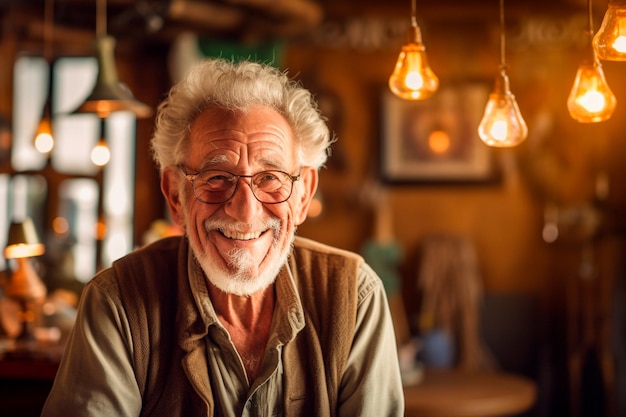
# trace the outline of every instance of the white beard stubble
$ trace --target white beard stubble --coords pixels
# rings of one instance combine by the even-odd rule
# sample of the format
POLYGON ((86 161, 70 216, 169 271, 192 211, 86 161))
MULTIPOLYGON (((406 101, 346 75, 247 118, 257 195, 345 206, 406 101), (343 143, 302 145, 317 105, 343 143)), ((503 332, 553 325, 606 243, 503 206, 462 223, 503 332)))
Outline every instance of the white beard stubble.
MULTIPOLYGON (((270 257, 260 261, 268 264, 258 275, 253 275, 253 271, 258 267, 259 261, 249 252, 243 248, 235 249, 225 255, 229 266, 234 269, 234 272, 224 269, 220 266, 215 264, 209 256, 197 246, 193 240, 189 239, 191 248, 196 259, 209 281, 223 292, 240 296, 249 296, 273 283, 281 269, 286 262, 292 246, 295 235, 295 230, 290 238, 289 246, 281 251, 277 237, 281 226, 279 219, 274 218, 264 222, 263 228, 268 229, 268 233, 273 233, 274 237, 271 249, 274 249, 273 253, 266 255, 270 257)), ((209 231, 221 228, 225 226, 223 222, 209 219, 204 223, 205 231, 209 231)), ((227 226, 232 228, 232 224, 227 226)))

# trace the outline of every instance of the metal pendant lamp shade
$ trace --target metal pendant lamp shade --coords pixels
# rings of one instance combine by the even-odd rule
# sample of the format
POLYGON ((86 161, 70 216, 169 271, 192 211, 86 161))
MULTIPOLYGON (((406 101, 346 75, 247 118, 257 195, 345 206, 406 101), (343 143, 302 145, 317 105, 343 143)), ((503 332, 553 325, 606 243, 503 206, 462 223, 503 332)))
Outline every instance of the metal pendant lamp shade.
POLYGON ((87 113, 96 114, 101 118, 107 118, 112 112, 125 111, 131 112, 138 118, 148 118, 152 113, 152 109, 147 105, 135 98, 130 90, 125 84, 120 82, 118 78, 114 57, 115 39, 111 36, 106 35, 97 37, 96 42, 96 48, 98 64, 98 75, 96 84, 90 95, 86 99, 72 114, 76 114, 87 113))

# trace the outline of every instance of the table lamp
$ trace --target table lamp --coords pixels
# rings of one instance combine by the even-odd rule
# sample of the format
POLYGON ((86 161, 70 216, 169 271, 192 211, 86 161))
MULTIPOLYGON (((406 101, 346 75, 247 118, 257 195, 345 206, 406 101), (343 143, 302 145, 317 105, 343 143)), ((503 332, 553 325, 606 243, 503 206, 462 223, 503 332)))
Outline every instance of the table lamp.
POLYGON ((20 222, 14 222, 10 225, 8 238, 4 253, 6 259, 12 259, 15 263, 11 269, 10 278, 3 288, 5 296, 18 302, 20 306, 20 318, 21 330, 17 338, 18 343, 29 343, 35 340, 32 327, 35 317, 35 312, 32 304, 43 300, 46 295, 47 290, 34 268, 29 258, 42 255, 45 251, 45 247, 39 240, 33 222, 29 217, 20 222))

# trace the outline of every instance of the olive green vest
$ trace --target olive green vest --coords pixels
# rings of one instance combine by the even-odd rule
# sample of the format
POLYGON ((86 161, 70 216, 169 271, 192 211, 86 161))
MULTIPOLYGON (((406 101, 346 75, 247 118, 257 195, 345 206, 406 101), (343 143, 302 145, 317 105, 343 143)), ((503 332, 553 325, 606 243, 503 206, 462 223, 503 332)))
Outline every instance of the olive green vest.
MULTIPOLYGON (((209 380, 204 339, 208 331, 197 310, 189 285, 187 266, 188 246, 186 238, 174 237, 156 242, 117 261, 113 265, 123 307, 126 313, 133 338, 132 355, 137 382, 143 399, 142 416, 213 416, 214 406, 209 380)), ((296 282, 305 314, 306 326, 296 337, 284 347, 285 416, 336 416, 337 410, 338 390, 352 341, 356 317, 358 268, 363 261, 358 255, 336 249, 302 238, 297 238, 288 265, 296 282)), ((278 279, 289 279, 284 269, 278 279)))

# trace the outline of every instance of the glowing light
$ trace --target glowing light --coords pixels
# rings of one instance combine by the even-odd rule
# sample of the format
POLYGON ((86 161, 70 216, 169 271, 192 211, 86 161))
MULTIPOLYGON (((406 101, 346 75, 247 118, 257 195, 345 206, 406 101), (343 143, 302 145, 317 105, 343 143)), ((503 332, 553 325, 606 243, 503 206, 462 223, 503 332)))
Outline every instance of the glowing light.
POLYGON ((428 140, 429 147, 434 153, 439 154, 445 154, 450 148, 450 137, 445 131, 441 130, 435 130, 430 133, 428 140))
POLYGON ((412 0, 412 8, 411 25, 407 33, 407 41, 402 47, 397 59, 393 72, 390 77, 388 83, 390 89, 394 94, 402 99, 409 100, 421 100, 431 97, 437 90, 439 86, 439 80, 430 67, 428 61, 426 54, 426 49, 422 41, 421 31, 417 24, 415 13, 415 0, 412 0))
POLYGON ((94 165, 99 166, 104 166, 110 161, 111 155, 110 151, 108 147, 105 142, 101 140, 91 151, 91 160, 94 165))
POLYGON ((569 112, 572 118, 582 123, 592 123, 604 121, 611 117, 616 106, 616 99, 605 79, 601 64, 596 59, 593 63, 584 62, 579 66, 576 77, 567 102, 569 112))
POLYGON ((626 53, 626 36, 623 36, 623 35, 616 38, 612 45, 615 50, 620 53, 626 53))
POLYGON ((593 47, 599 60, 616 61, 626 61, 626 1, 622 0, 611 0, 600 27, 593 39, 593 47))
POLYGON ((528 134, 527 126, 522 116, 514 96, 510 91, 508 77, 502 69, 498 78, 497 77, 494 90, 490 95, 485 110, 484 114, 478 129, 479 136, 484 143, 490 146, 497 147, 511 147, 516 146, 525 140, 528 134))
POLYGON ((43 133, 36 136, 34 144, 37 151, 43 154, 47 154, 51 152, 54 146, 54 141, 52 135, 47 133, 43 133))

